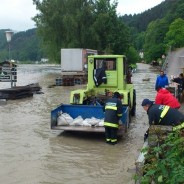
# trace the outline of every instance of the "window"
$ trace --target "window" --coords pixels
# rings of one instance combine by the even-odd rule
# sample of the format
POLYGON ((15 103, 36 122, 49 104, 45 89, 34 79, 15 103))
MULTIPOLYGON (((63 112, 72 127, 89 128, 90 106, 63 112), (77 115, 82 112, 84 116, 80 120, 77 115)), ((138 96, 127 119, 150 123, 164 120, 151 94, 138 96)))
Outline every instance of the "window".
POLYGON ((116 70, 116 59, 114 58, 108 58, 102 59, 104 58, 98 58, 100 59, 95 59, 95 69, 102 68, 104 68, 106 70, 116 70))

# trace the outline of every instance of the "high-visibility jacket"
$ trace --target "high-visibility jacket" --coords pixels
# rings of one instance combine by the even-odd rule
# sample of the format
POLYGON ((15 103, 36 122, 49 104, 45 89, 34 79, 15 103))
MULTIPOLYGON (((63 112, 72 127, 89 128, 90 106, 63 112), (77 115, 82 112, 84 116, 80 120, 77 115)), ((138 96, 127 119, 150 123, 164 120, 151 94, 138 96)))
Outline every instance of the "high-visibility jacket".
POLYGON ((122 116, 122 104, 120 100, 116 98, 112 98, 108 100, 105 105, 105 111, 104 126, 106 126, 114 128, 118 128, 119 126, 119 120, 122 116))
POLYGON ((181 122, 184 122, 184 116, 181 112, 176 109, 172 108, 167 107, 169 106, 161 105, 154 104, 150 106, 147 112, 149 120, 149 124, 152 125, 152 124, 159 125, 165 125, 176 126, 181 124, 181 122))
MULTIPOLYGON (((162 120, 166 115, 170 108, 169 106, 165 106, 163 109, 163 111, 161 113, 159 122, 160 124, 162 120)), ((173 127, 173 131, 176 131, 181 129, 184 128, 184 122, 179 125, 173 127)))

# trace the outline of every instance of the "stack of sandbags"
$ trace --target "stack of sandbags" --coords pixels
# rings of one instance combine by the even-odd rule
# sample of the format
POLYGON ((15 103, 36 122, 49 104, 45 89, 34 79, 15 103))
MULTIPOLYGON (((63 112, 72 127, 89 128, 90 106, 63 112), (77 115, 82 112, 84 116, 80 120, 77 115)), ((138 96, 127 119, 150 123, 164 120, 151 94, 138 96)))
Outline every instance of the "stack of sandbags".
POLYGON ((78 118, 73 119, 69 114, 60 112, 57 119, 57 125, 64 126, 98 126, 96 127, 100 126, 104 126, 104 121, 103 119, 99 119, 92 117, 93 118, 88 118, 84 119, 80 116, 76 117, 78 118))

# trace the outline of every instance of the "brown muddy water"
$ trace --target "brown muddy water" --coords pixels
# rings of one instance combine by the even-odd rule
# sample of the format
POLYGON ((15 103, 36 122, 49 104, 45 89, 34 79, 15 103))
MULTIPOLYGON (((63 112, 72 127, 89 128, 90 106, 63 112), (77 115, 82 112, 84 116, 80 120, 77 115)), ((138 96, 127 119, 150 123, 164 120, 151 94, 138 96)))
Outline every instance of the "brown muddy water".
MULTIPOLYGON (((63 133, 60 131, 52 131, 50 128, 50 113, 52 109, 56 107, 61 103, 68 103, 70 91, 76 89, 86 87, 78 85, 71 87, 58 86, 53 88, 48 88, 49 85, 55 84, 55 78, 60 75, 60 71, 55 69, 57 66, 45 65, 20 65, 18 68, 18 79, 17 86, 38 82, 42 88, 43 94, 34 94, 34 97, 15 100, 10 100, 5 104, 0 103, 0 183, 5 184, 96 184, 134 184, 133 176, 135 171, 135 162, 138 156, 140 150, 143 144, 143 136, 148 126, 148 119, 140 104, 143 98, 149 98, 153 100, 155 96, 154 85, 158 71, 152 69, 149 65, 143 64, 138 64, 138 68, 132 79, 137 93, 137 108, 136 117, 133 117, 128 133, 120 140, 119 144, 112 146, 104 143, 104 135, 95 134, 63 133), (150 77, 150 81, 142 81, 142 79, 150 77)), ((6 88, 10 88, 10 83, 0 83, 0 89, 6 88)))

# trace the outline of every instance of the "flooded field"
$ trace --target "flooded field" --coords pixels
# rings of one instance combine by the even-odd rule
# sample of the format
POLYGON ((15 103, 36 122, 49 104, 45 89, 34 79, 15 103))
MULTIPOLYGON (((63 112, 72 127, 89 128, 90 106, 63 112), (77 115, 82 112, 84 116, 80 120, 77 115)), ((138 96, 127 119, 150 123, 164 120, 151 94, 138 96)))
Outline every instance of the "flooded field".
MULTIPOLYGON (((86 87, 78 85, 70 87, 58 86, 51 88, 47 86, 54 84, 56 77, 60 75, 60 70, 56 70, 56 66, 34 65, 20 65, 18 68, 18 79, 17 86, 38 82, 42 88, 43 94, 34 94, 34 97, 15 100, 11 100, 6 103, 0 105, 0 167, 0 181, 4 184, 95 184, 134 184, 133 176, 135 168, 135 162, 143 143, 143 136, 148 127, 148 120, 147 115, 143 110, 141 106, 141 102, 145 97, 154 100, 155 94, 154 87, 156 76, 158 71, 152 69, 149 65, 143 64, 138 64, 138 68, 132 79, 135 86, 137 97, 137 105, 136 116, 132 118, 132 122, 128 133, 120 140, 119 144, 113 146, 105 144, 104 135, 93 134, 65 133, 58 131, 51 131, 50 126, 50 113, 52 109, 56 107, 61 103, 69 103, 69 99, 70 91, 76 89, 86 87), (150 81, 143 81, 142 79, 150 77, 150 81)), ((6 88, 10 87, 10 83, 0 83, 0 89, 6 88)))

